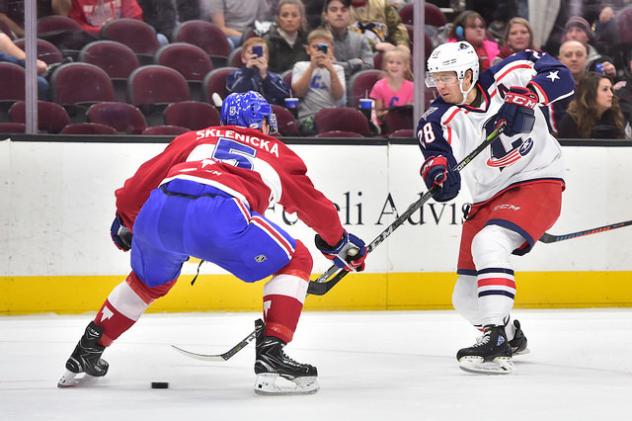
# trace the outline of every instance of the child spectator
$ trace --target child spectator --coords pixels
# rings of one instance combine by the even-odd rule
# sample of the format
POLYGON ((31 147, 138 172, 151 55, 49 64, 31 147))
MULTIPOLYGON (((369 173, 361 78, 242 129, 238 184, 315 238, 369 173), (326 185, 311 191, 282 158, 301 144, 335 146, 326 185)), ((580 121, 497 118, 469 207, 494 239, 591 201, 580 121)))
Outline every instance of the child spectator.
POLYGON ((322 18, 324 27, 332 32, 334 39, 334 52, 337 64, 341 65, 345 72, 345 76, 348 81, 353 74, 359 71, 373 68, 373 52, 367 38, 360 33, 349 31, 349 26, 351 22, 350 8, 350 0, 326 0, 322 18))
POLYGON ((454 21, 449 33, 449 42, 464 40, 470 43, 474 48, 479 58, 479 63, 480 71, 483 72, 489 68, 499 53, 499 47, 497 43, 487 38, 486 33, 486 23, 482 16, 477 12, 470 10, 466 10, 457 16, 454 21))
POLYGON ((269 71, 268 66, 268 47, 264 39, 258 37, 254 37, 249 39, 243 44, 241 57, 242 63, 246 66, 237 70, 228 77, 226 83, 227 90, 231 93, 235 92, 244 93, 252 90, 260 93, 268 102, 280 105, 284 104, 284 98, 289 97, 289 89, 285 84, 280 75, 269 71))
POLYGON ((302 133, 306 135, 311 135, 315 133, 314 118, 316 112, 323 108, 330 108, 345 105, 345 94, 346 88, 343 67, 334 63, 333 40, 331 33, 323 29, 316 29, 308 34, 308 45, 305 49, 311 60, 296 63, 293 68, 292 77, 292 88, 294 95, 302 99, 299 105, 298 115, 302 133))
POLYGON ((354 30, 364 34, 369 40, 373 49, 377 51, 386 51, 400 45, 409 49, 409 39, 408 32, 405 26, 402 22, 397 9, 386 0, 351 0, 352 10, 352 19, 354 30))
POLYGON ((375 101, 375 111, 376 119, 372 122, 380 127, 382 124, 382 120, 390 108, 412 104, 414 103, 414 86, 412 74, 410 66, 410 54, 407 49, 401 47, 397 47, 386 52, 383 59, 383 68, 386 73, 385 77, 376 82, 371 91, 369 96, 375 101))
POLYGON ((559 138, 590 138, 613 139, 624 139, 624 118, 616 98, 613 93, 611 79, 605 75, 593 72, 589 72, 579 83, 574 100, 569 104, 567 113, 560 124, 559 131, 559 138))
POLYGON ((269 64, 269 69, 274 72, 282 73, 292 68, 293 64, 299 61, 303 61, 308 60, 308 56, 305 50, 307 39, 305 17, 305 9, 301 0, 280 0, 275 23, 268 34, 264 37, 268 43, 270 55, 269 64))

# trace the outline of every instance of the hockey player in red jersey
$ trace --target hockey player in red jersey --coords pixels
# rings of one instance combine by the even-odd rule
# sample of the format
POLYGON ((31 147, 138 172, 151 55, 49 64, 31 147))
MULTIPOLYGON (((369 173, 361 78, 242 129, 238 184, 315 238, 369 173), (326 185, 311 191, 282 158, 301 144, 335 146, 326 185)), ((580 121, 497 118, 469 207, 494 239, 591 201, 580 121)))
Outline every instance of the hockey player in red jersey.
POLYGON ((460 191, 462 174, 472 196, 473 205, 463 225, 457 271, 459 275, 453 291, 453 304, 458 312, 484 333, 476 344, 458 351, 457 359, 462 369, 478 372, 509 373, 512 369, 511 356, 527 352, 527 341, 517 320, 510 320, 516 289, 511 254, 521 255, 527 253, 544 232, 554 224, 560 213, 562 192, 564 188, 561 149, 557 141, 549 132, 545 117, 540 108, 573 95, 574 84, 569 70, 550 56, 529 50, 516 53, 479 75, 479 60, 473 47, 467 42, 455 42, 438 46, 429 57, 426 84, 437 89, 439 95, 419 121, 417 133, 425 160, 421 168, 421 174, 428 188, 437 186, 433 198, 441 202, 452 200, 460 191), (490 145, 488 159, 480 156, 460 173, 451 169, 490 134, 502 121, 505 131, 490 145))
POLYGON ((111 229, 112 238, 119 248, 131 251, 131 274, 112 291, 80 340, 66 364, 66 371, 58 383, 60 387, 74 386, 85 376, 101 377, 107 373, 108 363, 101 358, 103 350, 135 323, 153 301, 165 295, 176 282, 184 262, 192 256, 214 263, 246 282, 256 282, 273 275, 264 286, 263 306, 265 326, 262 334, 257 337, 255 371, 257 375, 255 391, 259 393, 314 393, 319 389, 316 367, 294 361, 282 349, 293 337, 306 295, 312 266, 312 259, 306 247, 263 215, 271 203, 280 203, 287 212, 296 212, 301 220, 316 231, 316 245, 324 255, 346 270, 363 271, 366 248, 363 241, 344 230, 333 203, 314 187, 307 175, 304 162, 283 143, 270 135, 277 123, 270 106, 260 94, 252 92, 230 94, 224 102, 221 114, 222 125, 184 134, 173 140, 163 152, 141 165, 116 193, 117 214, 111 229), (279 380, 279 376, 290 381, 289 387, 279 380))

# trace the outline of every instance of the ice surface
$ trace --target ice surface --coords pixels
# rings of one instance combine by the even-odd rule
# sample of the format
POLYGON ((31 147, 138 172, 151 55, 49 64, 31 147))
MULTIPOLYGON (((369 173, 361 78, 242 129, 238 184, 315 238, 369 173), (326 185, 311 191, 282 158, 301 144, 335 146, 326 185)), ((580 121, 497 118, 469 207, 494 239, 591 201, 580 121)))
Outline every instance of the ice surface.
POLYGON ((245 313, 146 314, 103 355, 110 364, 109 374, 91 387, 59 390, 56 385, 65 361, 92 315, 0 317, 0 420, 121 421, 125 420, 176 421, 201 420, 295 420, 299 421, 412 420, 584 420, 629 419, 632 384, 632 311, 625 309, 602 310, 575 310, 519 311, 514 314, 521 320, 532 353, 516 360, 514 373, 506 376, 488 376, 465 373, 456 366, 455 354, 458 348, 471 345, 478 333, 456 314, 449 311, 395 312, 304 313, 294 340, 286 349, 291 357, 318 366, 321 389, 316 395, 275 397, 259 396, 254 393, 254 348, 252 344, 227 362, 210 363, 187 358, 168 347, 172 342, 195 352, 223 353, 249 333, 258 314, 245 313), (168 381, 170 389, 151 390, 151 381, 168 381))

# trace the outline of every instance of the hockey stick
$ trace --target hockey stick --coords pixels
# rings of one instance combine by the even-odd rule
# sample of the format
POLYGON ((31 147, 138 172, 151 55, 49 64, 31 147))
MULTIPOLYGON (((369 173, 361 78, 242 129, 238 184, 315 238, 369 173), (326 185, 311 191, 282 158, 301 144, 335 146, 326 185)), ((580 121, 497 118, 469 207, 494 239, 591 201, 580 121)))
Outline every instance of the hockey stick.
POLYGON ((556 235, 545 233, 543 235, 539 240, 539 241, 547 244, 576 238, 612 230, 627 226, 632 225, 632 220, 615 223, 595 228, 566 234, 556 235))
POLYGON ((226 352, 222 354, 201 354, 188 351, 175 345, 171 345, 172 348, 189 357, 205 361, 220 361, 218 362, 226 361, 232 357, 238 352, 245 347, 257 337, 260 331, 262 331, 264 324, 260 318, 255 321, 255 329, 241 341, 226 352))
MULTIPOLYGON (((432 196, 437 187, 434 186, 426 192, 389 226, 384 229, 367 247, 367 254, 373 250, 388 237, 411 216, 416 211, 424 205, 432 196)), ((314 281, 311 281, 308 287, 308 294, 323 296, 342 279, 346 276, 349 272, 332 265, 326 272, 314 281), (333 274, 333 278, 329 279, 333 274)), ((451 170, 459 172, 465 167, 502 133, 506 123, 502 119, 494 130, 483 142, 451 170)))

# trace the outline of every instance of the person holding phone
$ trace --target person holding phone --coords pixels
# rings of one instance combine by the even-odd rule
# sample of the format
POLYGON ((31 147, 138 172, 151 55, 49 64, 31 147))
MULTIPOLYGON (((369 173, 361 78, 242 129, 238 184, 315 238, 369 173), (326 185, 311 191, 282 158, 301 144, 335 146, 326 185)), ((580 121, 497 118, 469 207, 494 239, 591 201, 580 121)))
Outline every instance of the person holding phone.
POLYGON ((242 48, 241 59, 244 66, 238 69, 227 78, 226 85, 228 93, 254 91, 259 92, 268 102, 279 105, 283 105, 285 98, 290 96, 289 88, 285 83, 280 75, 269 71, 268 65, 269 59, 269 54, 267 44, 265 40, 257 37, 247 39, 242 48))
POLYGON ((374 53, 369 42, 368 38, 358 32, 349 30, 351 22, 350 0, 326 0, 322 16, 323 23, 323 27, 331 31, 334 39, 334 46, 336 62, 344 68, 347 83, 352 75, 360 71, 373 68, 374 53))
POLYGON ((317 111, 323 108, 331 108, 345 105, 346 90, 344 69, 339 64, 335 64, 335 60, 333 48, 333 37, 329 31, 322 29, 315 29, 308 36, 308 45, 306 49, 311 61, 303 61, 295 63, 292 73, 292 90, 295 96, 301 98, 298 110, 299 122, 301 126, 301 132, 306 135, 315 134, 314 117, 317 111))

